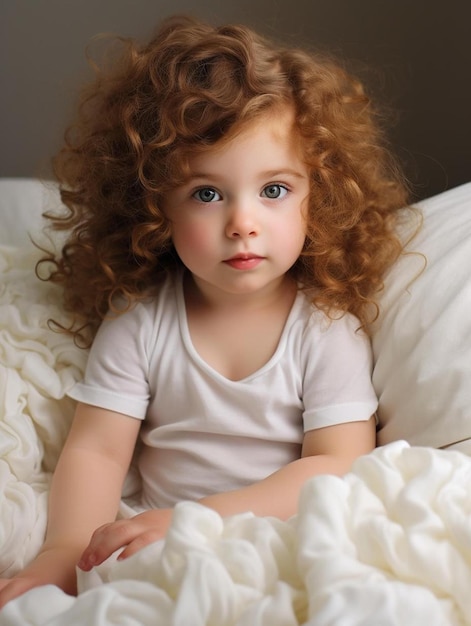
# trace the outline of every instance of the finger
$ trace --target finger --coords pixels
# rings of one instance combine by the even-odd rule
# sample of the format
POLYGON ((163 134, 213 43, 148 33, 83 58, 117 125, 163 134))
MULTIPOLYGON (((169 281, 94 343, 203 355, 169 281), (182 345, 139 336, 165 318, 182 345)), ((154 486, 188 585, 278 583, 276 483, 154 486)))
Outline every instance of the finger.
POLYGON ((108 558, 116 551, 123 547, 128 545, 140 532, 136 525, 129 520, 121 520, 116 522, 104 525, 96 530, 93 534, 89 544, 83 553, 78 563, 78 567, 84 571, 89 571, 95 566, 99 565, 108 558))
POLYGON ((125 559, 131 556, 141 550, 147 546, 160 540, 164 537, 164 532, 156 530, 149 530, 139 535, 132 541, 127 545, 117 558, 120 561, 125 559))

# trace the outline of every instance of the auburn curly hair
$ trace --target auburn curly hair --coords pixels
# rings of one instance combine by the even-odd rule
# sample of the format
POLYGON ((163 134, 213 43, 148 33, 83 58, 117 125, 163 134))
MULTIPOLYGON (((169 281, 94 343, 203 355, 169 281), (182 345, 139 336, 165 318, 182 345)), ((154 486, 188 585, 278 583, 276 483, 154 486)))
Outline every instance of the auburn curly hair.
POLYGON ((188 17, 166 19, 149 43, 141 46, 129 39, 120 39, 122 53, 84 90, 76 122, 67 130, 65 145, 53 162, 67 214, 51 217, 55 229, 71 231, 60 255, 47 257, 54 264, 49 279, 63 285, 66 309, 74 313, 72 325, 64 330, 89 343, 101 321, 119 299, 125 310, 141 299, 156 293, 166 275, 182 265, 171 242, 170 226, 161 209, 163 196, 183 180, 186 158, 228 138, 236 129, 277 107, 289 105, 294 113, 295 125, 311 175, 306 241, 303 252, 291 271, 315 304, 332 316, 347 310, 356 315, 365 329, 377 314, 376 300, 385 271, 403 250, 395 231, 398 217, 408 202, 407 186, 384 141, 376 113, 360 82, 327 57, 273 44, 246 27, 232 24, 216 28, 188 17))

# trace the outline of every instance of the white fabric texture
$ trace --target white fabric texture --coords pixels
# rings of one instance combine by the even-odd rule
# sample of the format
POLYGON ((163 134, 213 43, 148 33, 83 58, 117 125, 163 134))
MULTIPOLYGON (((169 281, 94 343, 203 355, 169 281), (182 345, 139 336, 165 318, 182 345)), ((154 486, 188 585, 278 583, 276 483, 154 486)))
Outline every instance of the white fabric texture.
POLYGON ((158 297, 118 317, 111 317, 102 325, 91 349, 84 382, 73 388, 69 395, 78 400, 146 420, 144 425, 139 463, 143 484, 143 506, 159 508, 170 507, 185 499, 196 500, 211 494, 236 489, 262 479, 300 456, 304 429, 308 430, 341 423, 368 419, 376 412, 377 400, 371 381, 372 360, 369 341, 358 330, 359 322, 351 315, 329 322, 323 313, 313 309, 303 294, 299 293, 290 312, 277 348, 271 359, 260 369, 243 380, 235 381, 225 378, 203 361, 192 344, 186 316, 182 279, 178 276, 163 285, 158 297))
POLYGON ((0 246, 0 500, 1 504, 0 525, 0 575, 6 576, 14 574, 35 555, 42 541, 46 520, 46 505, 50 474, 54 467, 70 424, 74 403, 65 394, 83 374, 87 354, 75 347, 68 337, 48 330, 48 319, 52 317, 65 323, 66 319, 60 307, 60 294, 57 288, 36 278, 33 268, 40 255, 35 250, 0 246))
POLYGON ((62 209, 56 186, 51 180, 43 183, 36 179, 20 178, 1 178, 0 183, 0 245, 19 246, 29 246, 31 242, 31 237, 36 238, 45 224, 41 214, 47 210, 62 209))
MULTIPOLYGON (((378 435, 379 444, 383 444, 402 438, 414 445, 442 447, 454 444, 466 446, 466 442, 471 436, 471 182, 424 201, 420 206, 423 212, 423 227, 407 248, 412 253, 402 257, 389 273, 381 303, 382 311, 373 339, 375 362, 373 381, 380 401, 379 418, 381 426, 378 435)), ((408 236, 415 226, 413 222, 404 226, 404 237, 408 236)))
POLYGON ((320 476, 308 481, 302 493, 298 516, 287 522, 245 514, 222 520, 218 514, 197 504, 185 502, 176 507, 173 522, 165 541, 152 544, 126 561, 106 563, 79 579, 81 595, 73 599, 52 586, 35 589, 6 606, 0 616, 2 626, 76 626, 87 624, 110 626, 121 624, 192 626, 294 626, 302 623, 314 626, 424 626, 466 626, 471 624, 471 547, 470 500, 471 459, 461 453, 410 447, 404 442, 396 442, 358 460, 347 477, 320 476))

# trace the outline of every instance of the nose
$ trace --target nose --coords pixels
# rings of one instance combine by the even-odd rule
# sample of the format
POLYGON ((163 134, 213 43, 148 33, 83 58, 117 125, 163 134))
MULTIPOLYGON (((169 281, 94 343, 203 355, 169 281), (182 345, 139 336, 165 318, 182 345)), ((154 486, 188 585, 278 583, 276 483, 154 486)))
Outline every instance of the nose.
POLYGON ((255 212, 255 210, 246 204, 238 203, 231 206, 226 226, 226 236, 232 239, 244 238, 257 236, 259 234, 260 228, 255 212))

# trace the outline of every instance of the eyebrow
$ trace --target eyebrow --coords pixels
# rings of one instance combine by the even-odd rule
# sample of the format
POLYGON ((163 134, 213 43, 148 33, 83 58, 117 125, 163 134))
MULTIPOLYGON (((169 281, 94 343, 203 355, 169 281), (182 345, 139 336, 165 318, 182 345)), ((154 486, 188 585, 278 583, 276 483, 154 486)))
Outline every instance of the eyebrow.
POLYGON ((295 169, 291 168, 283 168, 278 170, 270 170, 262 173, 262 177, 271 178, 277 178, 281 176, 288 175, 298 178, 305 178, 306 176, 295 169))
MULTIPOLYGON (((306 175, 299 172, 298 170, 290 168, 282 168, 278 169, 268 170, 260 173, 260 179, 275 179, 286 175, 301 179, 306 178, 306 175)), ((190 183, 198 179, 204 179, 202 180, 212 179, 216 180, 221 177, 217 175, 212 173, 198 172, 192 172, 185 180, 185 184, 190 183)))

